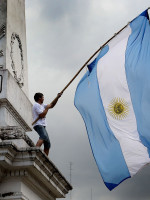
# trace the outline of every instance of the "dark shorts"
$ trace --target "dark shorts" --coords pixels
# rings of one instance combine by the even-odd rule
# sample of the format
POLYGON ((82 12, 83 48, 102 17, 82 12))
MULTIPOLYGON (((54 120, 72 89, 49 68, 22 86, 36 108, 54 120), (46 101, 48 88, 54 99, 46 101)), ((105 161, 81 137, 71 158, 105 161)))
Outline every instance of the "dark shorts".
POLYGON ((39 139, 43 140, 44 142, 44 149, 48 149, 52 146, 51 145, 48 134, 45 127, 41 125, 36 125, 34 128, 34 130, 38 133, 39 137, 39 139))

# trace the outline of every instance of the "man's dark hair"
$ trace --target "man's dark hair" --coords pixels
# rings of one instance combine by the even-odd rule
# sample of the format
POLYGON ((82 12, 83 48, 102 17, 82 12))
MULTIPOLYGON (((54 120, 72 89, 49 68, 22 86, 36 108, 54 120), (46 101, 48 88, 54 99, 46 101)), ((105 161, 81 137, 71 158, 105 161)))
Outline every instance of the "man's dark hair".
POLYGON ((38 100, 44 96, 42 93, 35 93, 34 98, 35 101, 38 102, 38 100))

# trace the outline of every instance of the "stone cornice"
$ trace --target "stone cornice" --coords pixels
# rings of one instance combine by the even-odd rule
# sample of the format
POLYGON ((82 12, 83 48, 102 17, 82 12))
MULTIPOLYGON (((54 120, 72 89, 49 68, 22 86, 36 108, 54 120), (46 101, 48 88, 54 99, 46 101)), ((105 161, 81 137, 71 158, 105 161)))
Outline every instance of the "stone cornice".
MULTIPOLYGON (((42 181, 42 184, 46 190, 50 192, 57 198, 63 198, 72 188, 72 187, 69 183, 59 171, 56 167, 43 152, 39 148, 35 147, 31 147, 18 149, 12 142, 1 142, 0 145, 0 166, 1 166, 6 170, 7 168, 7 172, 10 176, 12 172, 14 177, 15 171, 19 169, 27 170, 26 171, 26 176, 28 176, 28 179, 31 185, 39 185, 35 183, 41 181, 42 181), (35 177, 37 178, 32 178, 35 177)), ((16 172, 16 174, 23 174, 23 172, 16 172)))
POLYGON ((0 39, 2 39, 6 34, 6 25, 4 23, 0 28, 0 39))
POLYGON ((3 140, 7 140, 20 139, 24 139, 29 146, 32 147, 34 146, 34 143, 32 141, 25 133, 21 128, 14 126, 7 126, 5 127, 0 127, 0 138, 3 140))
POLYGON ((29 200, 27 197, 22 194, 22 192, 8 192, 10 193, 6 193, 0 194, 1 199, 0 197, 0 199, 9 200, 13 200, 11 199, 18 200, 29 200))
POLYGON ((31 129, 19 114, 16 110, 6 98, 2 98, 4 99, 0 99, 0 105, 1 107, 5 107, 11 114, 18 123, 21 124, 21 125, 24 129, 26 131, 31 131, 31 129))
MULTIPOLYGON (((21 89, 20 88, 10 71, 7 69, 2 69, 4 70, 0 70, 0 108, 2 108, 3 112, 6 112, 5 119, 4 117, 3 122, 4 120, 6 125, 17 125, 20 124, 20 125, 26 132, 28 131, 32 131, 32 123, 33 119, 32 114, 32 104, 29 99, 25 92, 21 89), (14 122, 16 121, 17 123, 14 122), (9 124, 8 123, 9 120, 9 124)), ((2 122, 1 125, 3 125, 2 122)))

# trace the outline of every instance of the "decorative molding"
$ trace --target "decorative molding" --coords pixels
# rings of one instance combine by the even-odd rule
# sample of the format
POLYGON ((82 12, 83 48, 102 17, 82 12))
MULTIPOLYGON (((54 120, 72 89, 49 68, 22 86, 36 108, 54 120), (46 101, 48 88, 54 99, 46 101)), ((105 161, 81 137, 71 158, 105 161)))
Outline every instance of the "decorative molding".
POLYGON ((3 77, 4 76, 0 75, 0 94, 2 91, 2 87, 3 81, 3 77))
POLYGON ((17 177, 21 177, 28 176, 28 174, 27 170, 23 169, 17 169, 13 170, 9 171, 10 170, 6 171, 5 172, 5 177, 12 177, 16 176, 17 177))
POLYGON ((23 52, 22 45, 19 35, 15 33, 12 33, 10 46, 11 48, 10 56, 11 58, 11 65, 14 76, 14 77, 16 80, 19 86, 22 88, 24 84, 24 78, 23 73, 24 69, 24 65, 23 52), (18 46, 20 51, 21 63, 21 70, 20 74, 16 74, 19 72, 17 72, 14 60, 14 43, 16 39, 17 41, 19 46, 18 46))
POLYGON ((2 39, 6 34, 6 26, 3 24, 0 28, 0 39, 2 39))
POLYGON ((31 129, 19 114, 9 102, 8 100, 4 98, 5 99, 0 99, 0 107, 5 107, 10 113, 14 118, 20 125, 22 128, 23 129, 26 131, 31 131, 31 129))
POLYGON ((8 198, 11 199, 9 198, 14 199, 26 200, 30 200, 21 192, 10 192, 8 193, 4 193, 0 194, 1 199, 0 197, 1 200, 4 199, 8 198))
MULTIPOLYGON (((0 39, 2 39, 6 34, 6 26, 3 24, 0 28, 0 39)), ((4 56, 4 54, 3 50, 0 50, 0 57, 4 56)), ((0 69, 3 69, 4 66, 2 65, 0 65, 0 69)))
POLYGON ((0 182, 1 184, 1 180, 6 176, 6 172, 5 174, 4 171, 2 167, 0 167, 0 182))
POLYGON ((0 138, 3 140, 7 140, 20 139, 24 139, 26 142, 30 147, 34 147, 35 146, 31 139, 30 139, 22 129, 16 126, 9 126, 7 127, 0 127, 0 138))
POLYGON ((68 190, 72 190, 72 186, 70 184, 60 172, 52 162, 40 148, 36 147, 18 148, 13 142, 7 141, 3 141, 5 142, 0 142, 0 166, 3 165, 5 166, 5 176, 9 178, 9 176, 15 176, 19 177, 19 176, 28 184, 26 185, 33 187, 39 192, 43 195, 45 195, 45 200, 51 194, 53 197, 58 198, 62 198, 70 191, 68 190), (42 181, 42 185, 38 184, 42 181))
POLYGON ((3 50, 0 50, 0 57, 4 56, 4 54, 3 50))

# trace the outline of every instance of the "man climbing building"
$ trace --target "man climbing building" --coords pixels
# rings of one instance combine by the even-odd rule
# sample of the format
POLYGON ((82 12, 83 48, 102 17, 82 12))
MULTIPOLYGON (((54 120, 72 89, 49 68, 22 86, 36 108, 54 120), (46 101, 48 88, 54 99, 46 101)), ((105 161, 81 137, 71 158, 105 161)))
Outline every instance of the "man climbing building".
POLYGON ((33 106, 33 120, 34 118, 33 126, 34 130, 38 133, 39 137, 39 139, 36 144, 37 147, 41 147, 42 144, 44 144, 44 151, 47 155, 49 154, 49 150, 51 145, 50 140, 48 134, 46 130, 46 116, 48 112, 49 109, 53 108, 56 104, 59 98, 61 97, 62 93, 58 93, 57 97, 54 99, 52 103, 46 105, 42 102, 44 102, 44 95, 41 93, 37 93, 34 95, 34 99, 36 103, 33 106))

